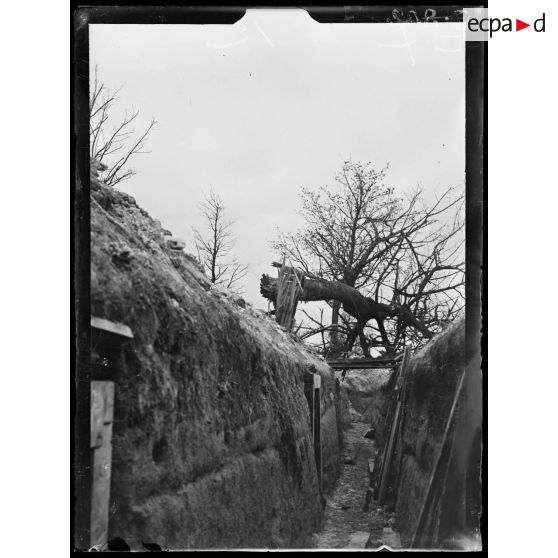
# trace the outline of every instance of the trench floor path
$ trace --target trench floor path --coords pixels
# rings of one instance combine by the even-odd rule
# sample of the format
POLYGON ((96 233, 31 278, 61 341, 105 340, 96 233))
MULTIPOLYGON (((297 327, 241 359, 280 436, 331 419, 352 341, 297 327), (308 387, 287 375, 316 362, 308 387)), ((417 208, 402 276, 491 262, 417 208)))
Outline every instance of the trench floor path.
MULTIPOLYGON (((368 460, 374 459, 376 447, 375 441, 363 437, 371 427, 363 421, 360 415, 351 408, 353 420, 351 426, 344 432, 343 469, 332 493, 328 498, 325 513, 324 525, 316 540, 316 548, 328 549, 349 548, 352 536, 361 533, 361 541, 365 533, 369 534, 373 530, 382 528, 391 524, 392 520, 391 515, 380 509, 372 500, 369 512, 364 512, 363 508, 369 483, 368 460)), ((366 542, 366 538, 359 546, 363 549, 366 542)))

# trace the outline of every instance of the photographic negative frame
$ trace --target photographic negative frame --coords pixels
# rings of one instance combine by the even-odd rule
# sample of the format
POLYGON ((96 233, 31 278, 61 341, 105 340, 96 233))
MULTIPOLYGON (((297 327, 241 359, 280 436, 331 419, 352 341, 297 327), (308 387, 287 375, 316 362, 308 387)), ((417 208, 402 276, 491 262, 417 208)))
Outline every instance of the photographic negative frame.
MULTIPOLYGON (((72 193, 73 279, 74 355, 75 371, 72 381, 74 397, 72 402, 74 435, 73 441, 74 535, 74 548, 83 550, 91 546, 92 473, 91 458, 92 438, 91 418, 92 400, 92 378, 91 356, 92 336, 101 334, 110 351, 116 351, 122 339, 129 338, 133 330, 124 330, 115 322, 91 324, 98 316, 91 316, 90 177, 90 132, 89 127, 90 57, 89 30, 91 25, 178 25, 209 24, 232 25, 243 17, 249 6, 230 8, 215 7, 121 6, 89 6, 85 7, 74 6, 73 17, 74 58, 73 63, 73 106, 74 184, 72 193)), ((487 273, 485 240, 486 142, 487 46, 485 42, 466 42, 464 46, 465 68, 465 257, 466 263, 465 286, 465 358, 484 386, 486 371, 486 298, 483 294, 487 273)), ((355 26, 370 23, 439 24, 462 21, 462 8, 454 6, 429 6, 425 7, 379 6, 334 7, 304 6, 312 20, 325 24, 343 24, 355 26)), ((482 494, 481 527, 483 552, 487 550, 486 517, 486 414, 487 398, 484 390, 482 394, 482 494)))

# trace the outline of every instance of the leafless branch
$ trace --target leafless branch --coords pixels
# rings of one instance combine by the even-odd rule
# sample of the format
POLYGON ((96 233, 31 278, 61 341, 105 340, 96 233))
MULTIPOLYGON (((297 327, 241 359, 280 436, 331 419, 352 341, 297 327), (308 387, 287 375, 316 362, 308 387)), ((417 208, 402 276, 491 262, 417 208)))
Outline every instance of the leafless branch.
POLYGON ((238 262, 236 258, 230 256, 235 240, 232 228, 235 222, 227 218, 223 201, 211 190, 200 207, 200 213, 204 220, 204 230, 193 229, 198 258, 207 272, 212 283, 223 286, 234 291, 240 292, 239 283, 247 274, 248 266, 238 262))
POLYGON ((114 186, 136 174, 135 170, 126 167, 133 156, 149 152, 144 150, 145 143, 156 122, 153 118, 142 133, 136 136, 134 124, 139 115, 139 110, 134 108, 130 111, 125 111, 123 118, 116 121, 111 115, 111 110, 122 88, 117 89, 114 93, 110 92, 103 82, 99 81, 97 65, 95 66, 93 82, 89 102, 90 126, 90 159, 106 165, 106 169, 100 177, 107 185, 114 186), (116 160, 112 156, 119 152, 119 156, 116 160))

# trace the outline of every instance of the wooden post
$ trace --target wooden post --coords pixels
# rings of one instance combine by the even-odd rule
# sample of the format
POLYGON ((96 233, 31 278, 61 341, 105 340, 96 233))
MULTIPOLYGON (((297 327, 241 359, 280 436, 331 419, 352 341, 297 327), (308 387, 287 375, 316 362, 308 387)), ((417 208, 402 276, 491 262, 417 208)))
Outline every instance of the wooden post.
POLYGON ((308 400, 310 424, 312 435, 312 442, 314 453, 317 476, 319 486, 320 494, 322 494, 323 487, 322 478, 322 450, 321 427, 321 375, 307 372, 304 379, 304 385, 305 395, 308 400))
POLYGON ((451 428, 453 424, 455 413, 463 387, 465 372, 463 372, 459 380, 450 412, 447 421, 436 459, 434 467, 432 471, 417 523, 411 543, 411 548, 419 548, 424 542, 424 531, 429 508, 431 504, 433 493, 437 478, 442 468, 441 464, 443 460, 447 460, 449 455, 447 442, 451 428))
POLYGON ((135 338, 131 330, 127 325, 91 315, 90 320, 92 345, 90 367, 91 371, 90 396, 90 438, 89 447, 91 468, 90 479, 90 508, 88 512, 90 528, 88 535, 90 546, 107 543, 109 520, 112 451, 112 437, 114 406, 115 384, 112 380, 117 376, 116 362, 123 342, 135 338), (100 361, 103 365, 99 366, 100 361))
POLYGON ((314 374, 314 407, 313 405, 314 413, 314 451, 320 492, 321 494, 323 489, 322 476, 322 450, 321 427, 321 378, 318 374, 314 374))
POLYGON ((401 407, 401 402, 399 401, 397 405, 392 427, 386 453, 385 460, 383 464, 382 472, 379 489, 378 502, 381 506, 384 503, 387 487, 390 469, 391 459, 393 453, 394 443, 398 426, 401 407))
POLYGON ((386 449, 382 463, 382 468, 380 474, 379 494, 377 499, 379 504, 383 505, 388 486, 391 463, 397 433, 399 425, 399 421, 401 412, 403 387, 411 351, 410 347, 406 346, 395 388, 397 395, 397 403, 388 443, 386 449))
POLYGON ((112 454, 112 429, 114 402, 114 383, 110 381, 91 381, 91 435, 92 469, 91 522, 91 533, 90 546, 107 543, 110 500, 111 462, 112 454))
POLYGON ((314 383, 313 374, 309 373, 304 380, 304 389, 306 398, 308 403, 309 411, 309 417, 310 427, 312 435, 312 445, 314 442, 314 383))

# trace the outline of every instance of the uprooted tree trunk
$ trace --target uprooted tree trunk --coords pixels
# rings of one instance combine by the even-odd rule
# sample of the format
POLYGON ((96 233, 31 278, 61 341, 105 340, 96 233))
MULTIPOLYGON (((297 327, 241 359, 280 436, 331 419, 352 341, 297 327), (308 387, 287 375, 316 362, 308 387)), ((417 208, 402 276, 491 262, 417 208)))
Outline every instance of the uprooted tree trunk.
MULTIPOLYGON (((310 277, 297 270, 299 276, 302 289, 298 296, 298 300, 307 302, 312 301, 339 301, 344 311, 356 319, 356 324, 347 339, 345 350, 349 351, 353 346, 356 339, 361 335, 366 324, 372 319, 376 321, 387 351, 391 353, 392 347, 384 326, 384 320, 396 318, 418 331, 425 337, 429 339, 434 335, 429 329, 416 318, 408 307, 400 305, 392 305, 380 303, 369 297, 365 296, 356 289, 343 283, 335 281, 328 281, 310 277)), ((263 273, 260 283, 260 292, 262 296, 276 304, 277 298, 277 279, 263 273)))

